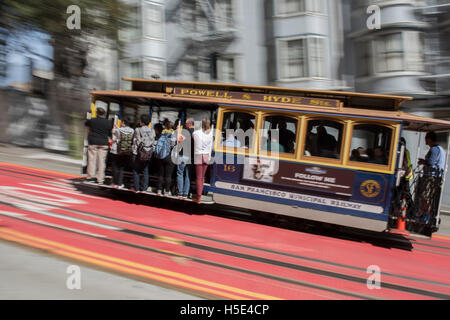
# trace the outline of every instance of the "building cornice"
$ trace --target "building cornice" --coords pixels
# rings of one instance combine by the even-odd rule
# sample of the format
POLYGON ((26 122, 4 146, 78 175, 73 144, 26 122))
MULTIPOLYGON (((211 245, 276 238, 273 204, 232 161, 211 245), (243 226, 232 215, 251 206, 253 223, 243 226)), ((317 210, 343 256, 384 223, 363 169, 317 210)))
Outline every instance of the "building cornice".
POLYGON ((394 23, 382 24, 379 29, 371 30, 367 28, 349 33, 348 37, 352 38, 352 39, 365 36, 373 36, 378 35, 384 32, 389 32, 395 29, 409 29, 413 28, 418 29, 427 29, 432 26, 428 23, 422 22, 396 22, 394 23), (387 29, 389 30, 382 30, 387 29))

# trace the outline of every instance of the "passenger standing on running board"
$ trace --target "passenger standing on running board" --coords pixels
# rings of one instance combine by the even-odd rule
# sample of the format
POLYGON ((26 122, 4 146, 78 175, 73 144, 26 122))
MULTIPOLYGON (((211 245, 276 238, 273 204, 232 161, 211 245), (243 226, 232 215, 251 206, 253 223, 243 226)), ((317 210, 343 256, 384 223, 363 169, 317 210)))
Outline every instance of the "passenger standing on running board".
POLYGON ((88 158, 87 175, 86 180, 93 182, 96 180, 98 184, 103 184, 105 176, 106 159, 109 147, 109 139, 113 125, 112 121, 105 119, 106 111, 102 108, 97 108, 97 117, 86 121, 84 125, 90 128, 90 132, 88 138, 88 158))
POLYGON ((194 143, 194 162, 196 173, 196 197, 192 197, 194 202, 200 203, 203 190, 204 180, 207 169, 210 161, 213 144, 213 130, 211 130, 211 123, 209 119, 206 118, 202 120, 202 126, 201 130, 194 131, 193 135, 194 143))
POLYGON ((140 126, 135 131, 132 147, 132 161, 134 184, 134 191, 138 193, 147 191, 149 184, 149 178, 148 167, 155 148, 156 142, 155 135, 156 137, 155 131, 149 127, 150 122, 150 118, 146 113, 140 116, 140 126), (140 184, 140 173, 143 173, 142 188, 140 184))
POLYGON ((193 138, 194 128, 194 119, 189 117, 186 121, 186 127, 187 132, 185 131, 186 137, 180 134, 178 140, 177 139, 178 144, 179 158, 177 169, 177 179, 178 197, 182 199, 187 199, 190 189, 190 181, 193 176, 194 150, 194 142, 193 138))
POLYGON ((112 187, 118 188, 120 189, 124 188, 123 181, 123 175, 124 169, 129 162, 132 152, 132 144, 133 142, 134 130, 129 126, 131 118, 127 117, 123 119, 122 118, 120 127, 114 127, 112 134, 112 144, 110 152, 112 157, 112 176, 113 180, 112 187))
POLYGON ((446 154, 444 150, 437 142, 437 136, 435 132, 428 132, 425 137, 425 142, 430 148, 429 152, 426 154, 425 159, 419 159, 419 165, 424 165, 424 171, 429 175, 436 176, 435 173, 438 172, 437 176, 441 176, 443 171, 445 168, 446 158, 446 154))
POLYGON ((174 146, 176 142, 176 136, 173 129, 173 123, 166 119, 164 121, 164 127, 160 135, 156 144, 155 151, 155 156, 158 162, 158 175, 159 177, 157 187, 157 195, 161 195, 162 191, 164 196, 171 196, 170 187, 171 187, 173 170, 175 165, 172 161, 171 153, 174 146))

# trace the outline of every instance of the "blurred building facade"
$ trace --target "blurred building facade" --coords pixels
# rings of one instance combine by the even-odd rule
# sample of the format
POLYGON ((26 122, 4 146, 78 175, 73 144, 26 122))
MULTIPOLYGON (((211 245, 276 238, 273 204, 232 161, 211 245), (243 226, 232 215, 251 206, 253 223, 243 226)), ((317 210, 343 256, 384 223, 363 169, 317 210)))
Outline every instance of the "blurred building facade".
POLYGON ((427 99, 432 96, 448 93, 449 89, 449 0, 202 0, 123 0, 133 5, 132 19, 133 24, 121 33, 121 38, 125 43, 124 51, 119 63, 120 77, 134 77, 226 82, 306 88, 344 90, 379 93, 405 94, 427 99), (376 5, 380 10, 380 29, 370 29, 366 23, 372 14, 366 10, 372 5, 376 5))
MULTIPOLYGON (((126 77, 139 78, 151 78, 156 75, 160 78, 166 78, 167 60, 167 47, 165 17, 165 10, 167 1, 163 0, 148 1, 140 0, 123 0, 132 6, 130 16, 131 23, 128 28, 121 30, 119 34, 119 38, 124 44, 123 51, 119 59, 118 64, 119 74, 120 78, 126 77)), ((128 83, 121 81, 120 86, 127 89, 128 83)))

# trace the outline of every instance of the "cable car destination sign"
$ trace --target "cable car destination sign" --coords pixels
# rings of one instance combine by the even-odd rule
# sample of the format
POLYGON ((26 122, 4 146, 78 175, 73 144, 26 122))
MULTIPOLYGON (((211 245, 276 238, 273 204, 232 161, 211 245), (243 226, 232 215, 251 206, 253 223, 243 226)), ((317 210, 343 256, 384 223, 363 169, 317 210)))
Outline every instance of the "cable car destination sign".
POLYGON ((229 99, 251 101, 258 101, 279 104, 284 104, 310 106, 330 108, 339 108, 340 104, 339 100, 312 98, 296 96, 279 95, 244 92, 236 92, 220 90, 195 89, 193 88, 174 88, 172 94, 175 96, 179 96, 197 98, 210 98, 229 99))

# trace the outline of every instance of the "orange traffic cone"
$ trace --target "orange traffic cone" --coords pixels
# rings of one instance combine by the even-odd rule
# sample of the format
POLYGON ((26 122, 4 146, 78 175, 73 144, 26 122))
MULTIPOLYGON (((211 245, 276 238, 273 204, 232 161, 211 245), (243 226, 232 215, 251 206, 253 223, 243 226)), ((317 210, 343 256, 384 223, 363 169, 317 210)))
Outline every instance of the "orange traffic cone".
POLYGON ((406 222, 405 217, 406 219, 406 214, 407 208, 405 199, 403 199, 402 202, 401 214, 399 216, 397 220, 397 228, 392 230, 391 229, 391 233, 399 234, 404 235, 409 235, 409 233, 410 232, 406 231, 406 222))

